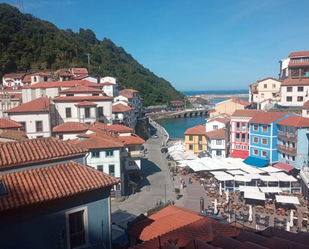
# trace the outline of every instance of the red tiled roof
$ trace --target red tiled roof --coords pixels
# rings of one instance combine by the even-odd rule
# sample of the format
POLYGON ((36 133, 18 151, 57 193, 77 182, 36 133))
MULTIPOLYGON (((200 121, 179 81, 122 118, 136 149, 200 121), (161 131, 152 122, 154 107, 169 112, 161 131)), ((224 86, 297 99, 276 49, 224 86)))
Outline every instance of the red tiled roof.
POLYGON ((37 99, 36 99, 26 103, 24 103, 18 106, 13 108, 6 111, 4 112, 8 113, 25 112, 49 112, 50 99, 46 97, 42 97, 37 99))
POLYGON ((31 83, 31 75, 25 75, 24 79, 23 77, 22 83, 31 83))
POLYGON ((146 140, 144 140, 137 135, 133 133, 129 136, 121 136, 117 137, 125 144, 123 145, 140 145, 146 142, 144 141, 146 140))
POLYGON ((307 101, 306 101, 302 107, 302 109, 309 109, 309 100, 307 101))
POLYGON ((226 129, 224 128, 220 128, 222 129, 218 129, 211 131, 205 133, 206 137, 213 139, 225 139, 226 137, 226 129))
POLYGON ((296 62, 290 62, 288 65, 289 68, 294 67, 309 66, 309 62, 300 62, 294 63, 296 62))
POLYGON ((133 98, 133 96, 123 93, 122 92, 121 94, 119 90, 119 95, 117 96, 122 96, 129 99, 132 98, 133 98))
POLYGON ((0 201, 0 212, 19 208, 66 197, 106 187, 112 186, 120 182, 119 180, 105 173, 96 170, 90 167, 71 161, 72 162, 39 168, 0 175, 0 179, 4 181, 7 190, 7 194, 1 196, 0 201))
POLYGON ((9 74, 5 74, 3 77, 4 79, 7 78, 21 79, 26 75, 23 73, 13 73, 9 74))
POLYGON ((33 85, 27 86, 23 88, 48 88, 65 87, 73 87, 79 85, 83 85, 91 87, 98 87, 100 86, 96 83, 91 82, 86 80, 72 80, 68 81, 63 81, 45 82, 40 82, 33 85))
MULTIPOLYGON (((272 77, 268 77, 263 79, 257 81, 257 82, 261 82, 269 79, 274 80, 280 82, 281 82, 283 81, 272 77)), ((256 84, 257 83, 254 83, 250 85, 256 84)))
POLYGON ((230 119, 228 118, 223 118, 217 117, 219 118, 215 118, 208 121, 207 123, 210 123, 215 121, 226 124, 230 122, 230 119))
POLYGON ((92 101, 109 100, 113 100, 113 98, 112 97, 100 96, 72 96, 68 97, 64 96, 59 96, 61 97, 56 97, 52 99, 54 102, 57 101, 73 101, 71 102, 87 101, 92 100, 92 101))
MULTIPOLYGON (((8 95, 9 95, 11 99, 22 99, 22 93, 8 93, 8 95)), ((0 94, 0 98, 2 98, 3 94, 0 94)))
POLYGON ((59 72, 59 76, 74 76, 69 69, 60 69, 59 72))
POLYGON ((88 74, 88 70, 85 68, 72 68, 71 71, 73 74, 88 74))
POLYGON ((184 135, 205 135, 206 131, 205 125, 198 125, 187 129, 184 133, 184 135))
POLYGON ((305 56, 309 56, 309 51, 300 51, 298 52, 291 52, 288 57, 292 57, 305 56))
POLYGON ((2 84, 2 87, 4 87, 4 91, 17 91, 21 93, 23 86, 16 85, 12 86, 3 86, 2 84))
POLYGON ((28 139, 28 138, 25 132, 24 131, 12 130, 1 130, 0 128, 0 138, 8 139, 13 140, 24 140, 28 139))
MULTIPOLYGON (((222 223, 208 216, 193 222, 189 224, 164 234, 160 238, 161 246, 168 242, 168 240, 173 239, 178 239, 177 247, 181 248, 185 246, 192 238, 196 238, 206 242, 210 242, 214 237, 220 234, 225 235, 229 237, 234 237, 238 235, 240 231, 238 231, 232 227, 222 223)), ((139 249, 151 249, 158 248, 159 244, 158 242, 158 238, 155 238, 130 248, 139 249)), ((162 224, 163 227, 166 224, 162 224)))
POLYGON ((15 165, 34 162, 54 159, 56 158, 80 154, 85 154, 88 150, 68 143, 64 141, 51 137, 47 138, 32 139, 26 141, 16 142, 11 142, 0 144, 0 167, 15 165))
POLYGON ((36 73, 30 75, 32 76, 48 76, 52 77, 52 75, 48 73, 43 72, 40 72, 36 73))
POLYGON ((112 112, 115 113, 120 113, 127 112, 134 109, 132 109, 132 108, 126 105, 122 104, 115 104, 117 105, 113 105, 112 108, 112 112))
POLYGON ((273 167, 281 169, 286 172, 288 173, 289 172, 294 169, 296 169, 292 166, 281 162, 279 162, 273 165, 275 166, 273 167))
POLYGON ((231 100, 236 103, 238 103, 245 106, 250 106, 251 104, 251 103, 242 99, 236 98, 232 98, 231 100))
POLYGON ((259 113, 250 120, 249 123, 269 124, 270 124, 287 115, 287 113, 271 112, 262 112, 260 113, 259 113))
POLYGON ((21 128, 22 126, 22 124, 13 120, 12 120, 5 118, 0 118, 0 129, 13 128, 21 128))
POLYGON ((84 101, 80 102, 74 105, 77 106, 95 106, 98 104, 88 101, 84 101))
POLYGON ((124 89, 119 92, 124 91, 128 91, 134 93, 139 92, 137 90, 131 89, 124 89))
POLYGON ((63 93, 78 93, 82 92, 89 93, 102 93, 102 90, 97 88, 90 87, 83 85, 77 85, 79 86, 74 86, 68 89, 66 89, 58 92, 63 93))
POLYGON ((112 125, 106 125, 102 123, 98 122, 95 122, 93 125, 94 127, 102 130, 109 131, 115 133, 131 133, 133 132, 133 128, 130 128, 130 127, 118 124, 112 125))
POLYGON ((285 118, 276 123, 282 125, 296 127, 309 127, 309 118, 307 118, 300 116, 292 116, 285 118))
POLYGON ((75 75, 74 80, 79 80, 87 77, 91 77, 95 78, 93 76, 85 75, 78 75, 80 76, 76 76, 75 75))
POLYGON ((263 111, 258 110, 254 110, 246 109, 244 110, 237 110, 230 116, 235 117, 253 117, 259 113, 263 111))
POLYGON ((89 149, 108 148, 115 148, 124 147, 124 146, 121 141, 117 139, 117 137, 108 136, 108 134, 104 135, 103 135, 100 133, 90 134, 89 138, 87 138, 76 143, 79 146, 89 149))
POLYGON ((114 85, 114 83, 108 82, 105 82, 98 84, 102 86, 109 85, 114 85))
POLYGON ((89 129, 89 125, 77 122, 68 122, 64 123, 54 127, 53 130, 53 132, 80 132, 85 131, 89 129))
POLYGON ((305 85, 309 85, 309 79, 287 79, 283 81, 281 85, 282 86, 292 86, 305 85))

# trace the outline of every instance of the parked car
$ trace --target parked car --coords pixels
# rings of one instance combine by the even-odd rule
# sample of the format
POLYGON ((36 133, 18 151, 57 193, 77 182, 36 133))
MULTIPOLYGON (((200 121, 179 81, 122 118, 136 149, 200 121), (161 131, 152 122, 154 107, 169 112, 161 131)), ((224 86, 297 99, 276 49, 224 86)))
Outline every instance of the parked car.
POLYGON ((167 153, 168 152, 168 148, 167 147, 163 147, 161 150, 162 153, 167 153))
POLYGON ((156 134, 155 133, 152 137, 155 139, 159 138, 160 137, 156 134))

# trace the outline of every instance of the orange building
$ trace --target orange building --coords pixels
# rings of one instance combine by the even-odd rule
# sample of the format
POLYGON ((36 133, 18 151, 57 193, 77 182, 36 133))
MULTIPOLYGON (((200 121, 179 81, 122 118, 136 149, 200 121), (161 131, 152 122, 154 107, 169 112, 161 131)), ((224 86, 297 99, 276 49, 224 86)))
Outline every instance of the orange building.
POLYGON ((199 154, 200 152, 205 151, 206 147, 206 136, 205 138, 206 129, 205 125, 197 125, 197 126, 189 128, 184 132, 185 138, 185 147, 186 151, 194 152, 195 154, 199 154))

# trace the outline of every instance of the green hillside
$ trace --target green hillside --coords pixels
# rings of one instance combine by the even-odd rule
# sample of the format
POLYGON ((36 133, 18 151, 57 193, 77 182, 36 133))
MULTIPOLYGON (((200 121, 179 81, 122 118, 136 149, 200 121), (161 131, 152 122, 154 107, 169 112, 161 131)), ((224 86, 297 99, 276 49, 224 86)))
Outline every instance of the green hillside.
POLYGON ((74 33, 71 29, 61 30, 51 23, 37 18, 30 14, 23 14, 16 8, 2 2, 0 9, 0 77, 7 73, 20 72, 55 71, 62 68, 83 67, 88 68, 89 74, 96 77, 109 76, 118 77, 120 84, 120 90, 126 88, 133 88, 139 91, 144 101, 145 106, 151 105, 164 104, 171 100, 183 100, 185 96, 174 88, 171 83, 157 76, 148 69, 139 64, 136 60, 121 47, 116 46, 110 39, 105 38, 101 41, 97 39, 93 31, 88 29, 80 29, 78 33, 74 33), (87 64, 87 53, 91 53, 91 61, 90 65, 87 64))

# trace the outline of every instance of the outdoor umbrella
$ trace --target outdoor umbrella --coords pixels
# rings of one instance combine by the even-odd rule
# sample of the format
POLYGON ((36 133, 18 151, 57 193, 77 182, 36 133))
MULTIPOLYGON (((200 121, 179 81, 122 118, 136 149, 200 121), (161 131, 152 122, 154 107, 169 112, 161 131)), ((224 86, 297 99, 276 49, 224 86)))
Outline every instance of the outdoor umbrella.
POLYGON ((249 219, 248 217, 249 222, 252 222, 252 205, 250 205, 249 208, 249 219))
POLYGON ((229 198, 229 190, 227 188, 226 193, 226 201, 228 204, 229 198))
POLYGON ((291 210, 290 213, 290 227, 293 227, 294 211, 295 210, 291 210))
POLYGON ((287 223, 286 227, 286 231, 290 232, 288 231, 290 231, 290 225, 288 221, 287 223))
POLYGON ((214 202, 214 214, 217 214, 218 210, 217 209, 217 199, 215 199, 214 202))
POLYGON ((219 194, 221 198, 222 195, 222 185, 220 181, 219 188, 219 194))

